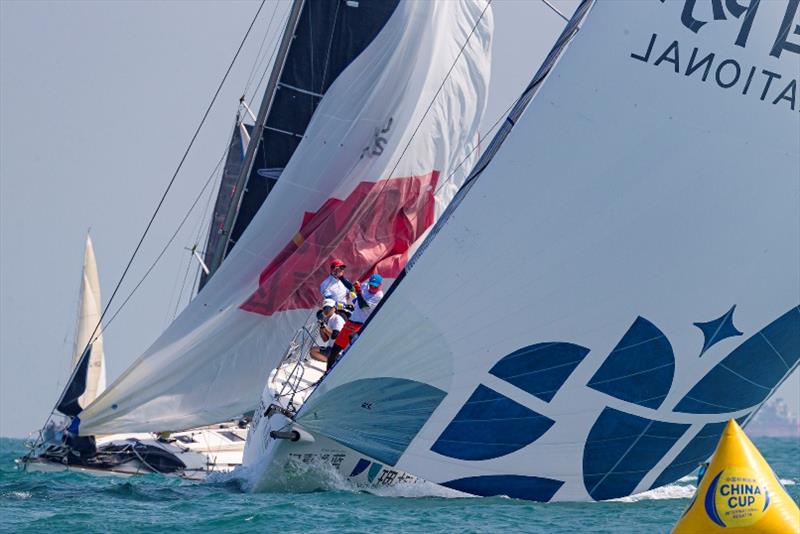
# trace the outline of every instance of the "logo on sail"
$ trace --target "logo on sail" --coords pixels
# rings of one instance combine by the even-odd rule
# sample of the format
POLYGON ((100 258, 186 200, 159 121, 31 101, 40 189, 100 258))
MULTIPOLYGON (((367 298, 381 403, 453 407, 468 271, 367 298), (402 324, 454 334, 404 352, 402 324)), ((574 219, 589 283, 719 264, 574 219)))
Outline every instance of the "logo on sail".
MULTIPOLYGON (((795 23, 800 2, 788 2, 785 12, 779 19, 772 22, 776 28, 776 35, 772 44, 764 49, 770 60, 770 66, 749 64, 733 54, 729 58, 715 50, 706 50, 674 38, 652 33, 641 48, 630 53, 630 58, 663 69, 672 69, 675 73, 704 82, 715 83, 720 88, 734 90, 744 96, 756 97, 775 106, 787 108, 795 112, 798 108, 798 80, 795 69, 784 71, 775 68, 775 59, 785 59, 785 53, 800 54, 800 26, 795 23)), ((729 1, 723 6, 722 0, 714 0, 701 4, 705 9, 700 8, 695 0, 685 0, 680 18, 682 25, 697 35, 710 21, 729 21, 732 17, 741 20, 733 45, 745 48, 755 19, 761 5, 757 0, 745 7, 729 1)), ((795 62, 783 61, 793 66, 795 62)))
POLYGON ((327 274, 328 261, 332 257, 342 258, 348 266, 348 272, 356 281, 375 269, 388 278, 395 278, 406 264, 409 249, 433 223, 435 204, 434 194, 439 172, 433 171, 424 175, 389 179, 376 182, 362 182, 343 200, 332 198, 326 201, 316 213, 306 213, 298 231, 284 248, 261 273, 258 288, 240 308, 244 310, 269 316, 279 311, 312 308, 320 302, 318 284, 327 274))

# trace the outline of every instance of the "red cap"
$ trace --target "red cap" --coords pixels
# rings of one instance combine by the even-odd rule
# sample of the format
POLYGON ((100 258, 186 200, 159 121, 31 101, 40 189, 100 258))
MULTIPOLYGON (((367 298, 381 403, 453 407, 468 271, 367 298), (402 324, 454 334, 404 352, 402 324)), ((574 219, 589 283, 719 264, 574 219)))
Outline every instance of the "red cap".
POLYGON ((338 267, 346 267, 345 263, 342 260, 338 259, 333 259, 330 265, 331 270, 338 267))

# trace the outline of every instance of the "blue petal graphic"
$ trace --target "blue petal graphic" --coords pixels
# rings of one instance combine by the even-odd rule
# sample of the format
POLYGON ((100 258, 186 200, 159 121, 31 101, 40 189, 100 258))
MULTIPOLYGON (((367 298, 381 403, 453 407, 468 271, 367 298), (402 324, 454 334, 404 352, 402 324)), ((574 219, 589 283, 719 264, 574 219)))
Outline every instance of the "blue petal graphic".
POLYGON ((763 402, 776 386, 797 367, 800 360, 800 307, 794 307, 745 341, 714 367, 691 389, 675 408, 676 412, 703 414, 719 414, 738 411, 756 406, 763 402))
POLYGON ((573 371, 581 362, 588 353, 589 349, 575 344, 563 342, 547 342, 532 345, 519 349, 504 357, 495 364, 490 373, 543 400, 549 402, 573 371))
POLYGON ((483 460, 500 457, 520 449, 535 441, 553 425, 554 421, 506 397, 483 385, 479 385, 475 391, 435 442, 431 450, 448 457, 466 460, 483 460))
POLYGON ((352 477, 357 476, 365 470, 369 466, 371 462, 367 459, 361 458, 356 465, 352 471, 349 476, 352 477))
POLYGON ((598 417, 588 435, 583 455, 583 471, 584 485, 593 499, 602 500, 623 497, 631 494, 642 479, 661 459, 685 432, 691 425, 665 422, 645 418, 606 407, 598 417))
POLYGON ((509 497, 530 500, 540 502, 549 502, 558 489, 563 485, 564 481, 532 476, 508 475, 489 475, 464 478, 443 482, 442 485, 464 492, 486 497, 490 496, 505 495, 509 497))
POLYGON ((736 307, 735 305, 726 313, 717 319, 707 322, 698 322, 692 323, 703 332, 704 338, 704 343, 700 355, 701 356, 713 345, 727 338, 742 335, 744 334, 736 328, 733 323, 733 314, 736 307))
POLYGON ((622 400, 650 408, 657 409, 666 397, 672 384, 675 364, 672 346, 663 332, 648 320, 640 316, 634 322, 588 383, 589 387, 622 400))

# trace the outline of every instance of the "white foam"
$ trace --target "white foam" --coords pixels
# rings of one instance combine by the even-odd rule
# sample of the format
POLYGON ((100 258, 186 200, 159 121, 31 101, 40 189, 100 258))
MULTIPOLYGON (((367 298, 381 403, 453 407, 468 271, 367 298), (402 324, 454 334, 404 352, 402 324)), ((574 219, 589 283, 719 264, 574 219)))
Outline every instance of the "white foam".
POLYGON ((614 502, 636 502, 644 500, 658 500, 681 499, 689 499, 693 497, 695 493, 696 487, 690 484, 671 484, 638 494, 611 500, 614 502))
POLYGON ((419 498, 428 497, 451 498, 477 498, 476 496, 462 492, 430 482, 421 480, 413 482, 402 482, 389 486, 374 486, 358 488, 374 495, 385 497, 419 498))
POLYGON ((779 479, 779 481, 782 485, 787 486, 796 485, 796 481, 789 479, 779 479))
POLYGON ((32 494, 27 491, 13 491, 5 494, 3 496, 21 500, 25 500, 31 498, 32 494))

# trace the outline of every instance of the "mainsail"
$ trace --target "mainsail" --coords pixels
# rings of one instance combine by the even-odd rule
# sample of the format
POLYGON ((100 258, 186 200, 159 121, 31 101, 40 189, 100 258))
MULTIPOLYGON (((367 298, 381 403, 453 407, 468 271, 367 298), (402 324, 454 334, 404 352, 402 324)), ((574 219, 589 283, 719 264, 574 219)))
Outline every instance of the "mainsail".
POLYGON ((477 129, 486 103, 492 27, 491 11, 485 2, 403 2, 399 5, 377 38, 346 68, 326 92, 302 140, 267 199, 214 277, 150 348, 81 415, 81 434, 181 429, 229 419, 255 407, 269 371, 278 363, 292 334, 302 325, 320 299, 317 290, 333 254, 344 259, 355 279, 377 268, 386 275, 396 275, 405 263, 405 259, 458 188, 475 147, 477 129))
MULTIPOLYGON (((91 238, 87 234, 81 281, 78 314, 72 361, 73 368, 77 365, 85 351, 99 322, 102 309, 100 290, 96 261, 91 238)), ((91 355, 88 362, 85 392, 80 396, 79 403, 84 407, 89 405, 106 388, 106 377, 102 334, 98 334, 92 345, 91 355)))
POLYGON ((383 464, 476 495, 503 495, 539 501, 611 499, 658 487, 686 475, 709 456, 728 419, 746 420, 799 364, 800 352, 800 123, 797 96, 800 49, 797 2, 712 3, 678 2, 583 2, 508 123, 351 348, 304 405, 296 421, 305 428, 334 439, 383 464), (526 98, 538 90, 523 114, 526 98))
POLYGON ((204 258, 210 273, 201 275, 199 288, 203 287, 239 239, 274 186, 278 178, 297 148, 321 99, 337 77, 373 40, 395 10, 398 0, 384 0, 377 2, 354 2, 322 0, 304 0, 296 3, 294 7, 300 9, 293 36, 286 50, 285 59, 279 58, 274 68, 279 70, 278 82, 267 87, 262 106, 266 106, 263 129, 254 148, 253 161, 243 169, 240 163, 226 169, 226 175, 236 173, 233 180, 222 180, 204 258))

